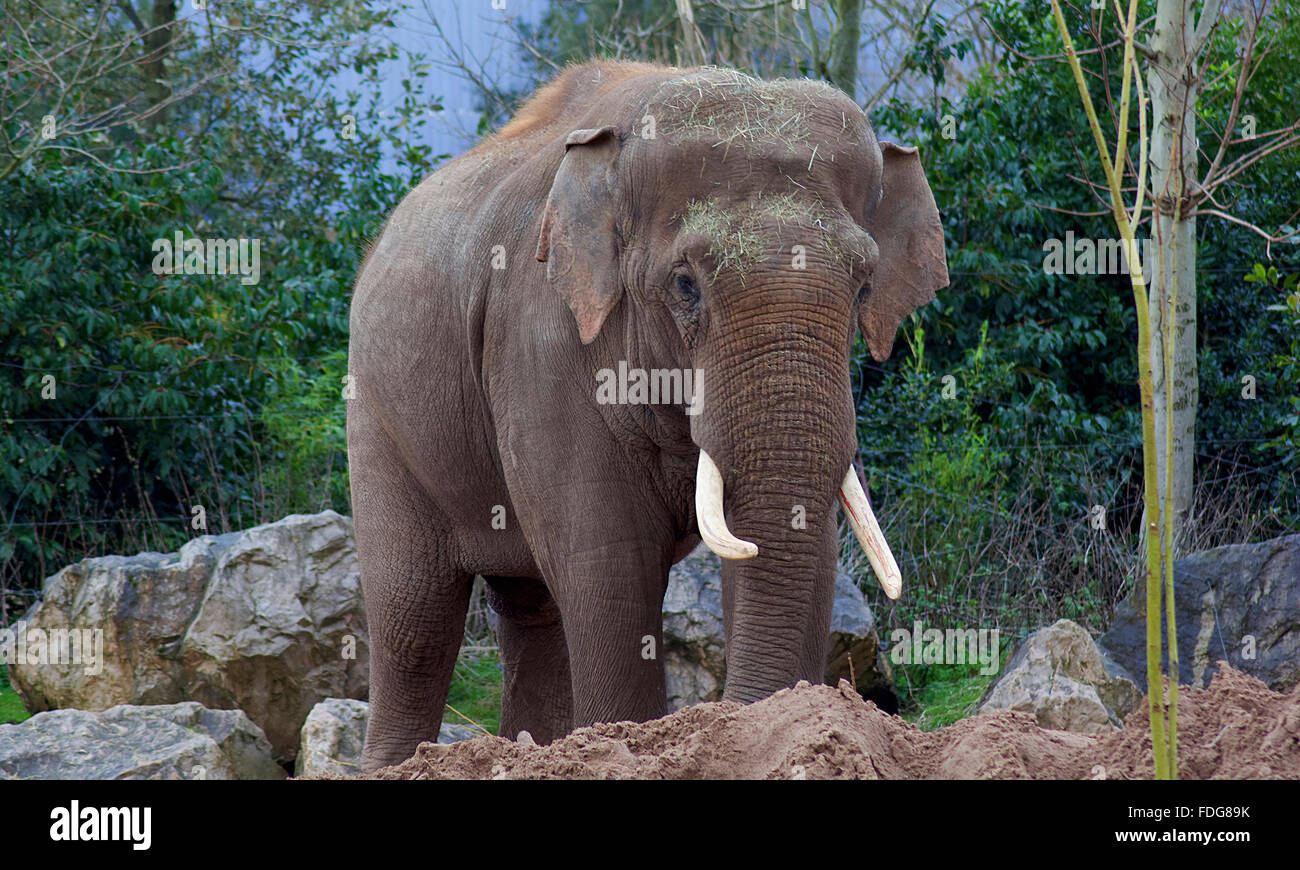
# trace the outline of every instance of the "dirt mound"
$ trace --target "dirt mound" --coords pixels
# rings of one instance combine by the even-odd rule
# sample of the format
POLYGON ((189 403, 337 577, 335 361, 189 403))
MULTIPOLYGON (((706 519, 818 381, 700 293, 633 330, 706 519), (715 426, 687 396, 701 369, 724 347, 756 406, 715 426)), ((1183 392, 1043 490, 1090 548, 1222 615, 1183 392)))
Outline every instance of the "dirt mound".
MULTIPOLYGON (((1184 779, 1300 779, 1300 685, 1287 694, 1271 691, 1262 681, 1236 670, 1220 660, 1219 669, 1206 690, 1189 690, 1180 686, 1178 726, 1179 775, 1184 779)), ((1104 765, 1107 778, 1149 779, 1153 776, 1148 711, 1145 705, 1128 717, 1124 729, 1101 739, 1096 764, 1104 765)))
MULTIPOLYGON (((865 701, 843 681, 838 688, 803 683, 749 706, 723 702, 693 706, 653 722, 603 724, 577 730, 554 744, 539 746, 489 736, 451 745, 423 744, 413 759, 375 774, 384 779, 584 778, 597 779, 828 779, 1149 778, 1153 775, 1146 708, 1130 716, 1124 729, 1100 738, 1042 729, 1030 713, 1004 712, 975 716, 933 733, 925 733, 865 701)), ((1207 689, 1181 691, 1179 723, 1180 774, 1184 778, 1300 778, 1300 687, 1288 695, 1272 692, 1261 682, 1224 665, 1207 689)))

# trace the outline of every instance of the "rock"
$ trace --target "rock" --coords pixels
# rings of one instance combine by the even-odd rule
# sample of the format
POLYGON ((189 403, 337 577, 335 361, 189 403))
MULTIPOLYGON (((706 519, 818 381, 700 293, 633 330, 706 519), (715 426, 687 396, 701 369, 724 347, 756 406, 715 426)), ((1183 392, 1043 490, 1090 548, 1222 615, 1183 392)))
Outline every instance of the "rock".
POLYGON ((450 744, 473 739, 482 736, 487 733, 472 726, 464 724, 451 724, 444 722, 440 727, 439 735, 436 742, 440 744, 450 744))
POLYGON ((40 713, 19 724, 0 725, 0 779, 114 780, 243 779, 284 779, 285 773, 273 760, 271 747, 262 731, 240 710, 210 710, 195 702, 158 706, 119 705, 102 712, 68 709, 40 713))
POLYGON ((8 656, 10 681, 31 712, 70 707, 99 711, 121 704, 166 704, 194 700, 212 709, 242 709, 263 730, 280 758, 292 759, 297 750, 299 730, 315 703, 329 697, 363 698, 367 695, 368 640, 350 519, 328 510, 317 515, 295 515, 245 531, 190 540, 178 553, 94 558, 69 566, 46 580, 42 598, 15 628, 27 640, 61 629, 88 629, 97 632, 93 646, 102 652, 101 660, 89 667, 83 657, 44 655, 8 656))
MULTIPOLYGON (((665 676, 670 713, 686 706, 721 699, 726 670, 720 559, 702 544, 672 569, 663 607, 665 676)), ((892 673, 884 655, 878 655, 879 645, 873 614, 851 576, 842 568, 837 570, 825 682, 832 685, 850 677, 850 659, 858 691, 892 713, 897 709, 892 673)))
POLYGON ((368 717, 368 702, 351 699, 328 698, 315 705, 302 726, 294 773, 295 777, 318 777, 324 775, 353 776, 360 772, 360 763, 368 717))
MULTIPOLYGON (((294 775, 300 778, 313 778, 325 775, 338 776, 354 776, 359 774, 369 707, 367 702, 351 699, 329 698, 317 704, 309 714, 302 728, 294 775)), ((471 726, 444 723, 441 727, 437 743, 450 744, 483 736, 481 732, 471 726)))
POLYGON ((1122 678, 1131 682, 1136 686, 1144 684, 1144 675, 1140 678, 1118 663, 1108 651, 1098 642, 1096 647, 1104 669, 1107 674, 1113 677, 1122 678))
POLYGON ((1142 695, 1130 680, 1107 673, 1100 653, 1086 630, 1070 620, 1063 619, 1032 634, 1020 644, 996 681, 989 687, 977 708, 977 713, 1007 710, 1032 712, 1042 727, 1085 734, 1104 734, 1121 727, 1125 716, 1140 704, 1142 695))
POLYGON ((873 613, 850 574, 841 567, 837 571, 831 622, 827 669, 825 679, 826 685, 838 685, 841 680, 847 680, 863 697, 873 701, 886 712, 897 713, 898 704, 894 690, 892 670, 886 656, 880 654, 880 646, 873 613))
POLYGON ((663 606, 663 653, 669 712, 698 703, 720 700, 725 676, 725 634, 722 609, 720 559, 702 543, 690 554, 671 569, 663 606))
MULTIPOLYGON (((1255 544, 1231 545, 1192 554, 1175 561, 1174 576, 1180 683, 1205 688, 1218 669, 1219 659, 1263 682, 1275 691, 1288 692, 1300 682, 1300 533, 1255 544)), ((1136 589, 1121 603, 1107 632, 1098 640, 1102 648, 1145 685, 1146 661, 1145 586, 1136 589)), ((1161 628, 1162 652, 1167 655, 1166 634, 1161 628)))

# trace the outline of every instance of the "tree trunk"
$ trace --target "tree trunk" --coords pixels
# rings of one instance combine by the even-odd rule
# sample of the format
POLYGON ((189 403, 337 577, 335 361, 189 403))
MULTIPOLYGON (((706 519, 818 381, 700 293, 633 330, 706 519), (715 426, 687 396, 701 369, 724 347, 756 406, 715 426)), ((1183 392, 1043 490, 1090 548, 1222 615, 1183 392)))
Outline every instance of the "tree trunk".
MULTIPOLYGON (((1149 65, 1147 77, 1152 119, 1149 173, 1153 202, 1153 219, 1151 233, 1149 316, 1151 323, 1151 359, 1155 381, 1154 404, 1157 441, 1162 444, 1168 426, 1172 425, 1172 503, 1176 549, 1192 503, 1195 448, 1195 421, 1198 402, 1196 284, 1196 218, 1188 216, 1195 204, 1198 170, 1195 114, 1199 89, 1194 63, 1186 48, 1193 43, 1194 24, 1190 0, 1159 0, 1151 47, 1158 55, 1149 65), (1167 331, 1172 338, 1172 402, 1166 399, 1166 361, 1163 341, 1167 331)), ((1165 488, 1166 461, 1162 450, 1158 458, 1158 483, 1162 494, 1165 488)))
POLYGON ((676 5, 683 36, 681 52, 685 66, 700 66, 704 64, 704 53, 699 32, 695 22, 691 0, 676 0, 676 5))
MULTIPOLYGON (((167 77, 165 62, 172 53, 172 27, 175 21, 176 8, 174 0, 153 0, 149 34, 144 37, 145 55, 141 63, 147 100, 150 107, 160 105, 170 98, 172 93, 167 77)), ((164 107, 152 116, 150 125, 166 125, 170 114, 169 107, 164 107)))
POLYGON ((863 0, 834 0, 835 28, 830 47, 830 58, 828 66, 830 82, 856 101, 857 97, 858 61, 860 43, 863 0))

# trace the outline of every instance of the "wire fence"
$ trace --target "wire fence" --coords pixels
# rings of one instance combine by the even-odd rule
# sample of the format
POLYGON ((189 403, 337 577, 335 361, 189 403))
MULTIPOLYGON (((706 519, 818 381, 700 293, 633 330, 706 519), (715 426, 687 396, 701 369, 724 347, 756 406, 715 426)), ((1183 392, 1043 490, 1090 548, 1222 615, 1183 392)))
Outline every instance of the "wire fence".
MULTIPOLYGON (((99 422, 128 422, 174 420, 213 420, 212 415, 122 415, 85 417, 29 418, 0 421, 3 425, 99 422)), ((1013 444, 964 444, 959 448, 964 451, 985 451, 994 453, 1051 451, 1071 454, 1097 448, 1095 443, 1060 442, 1013 444)), ((189 522, 191 517, 127 516, 96 519, 6 523, 6 527, 45 527, 144 522, 189 522)), ((1197 448, 1196 455, 1207 460, 1230 463, 1242 469, 1239 473, 1202 480, 1202 484, 1216 484, 1264 473, 1283 467, 1289 459, 1284 458, 1262 466, 1252 466, 1219 454, 1197 448)), ((883 447, 872 445, 862 451, 877 456, 952 453, 954 448, 950 446, 883 447)), ((1276 438, 1225 438, 1196 438, 1195 447, 1270 444, 1276 442, 1276 438)), ((900 486, 947 498, 953 497, 920 483, 876 468, 875 474, 900 486)), ((1140 439, 1122 433, 1091 430, 1086 434, 1093 439, 1107 439, 1125 447, 1140 449, 1140 439)), ((341 409, 337 411, 276 411, 277 415, 289 417, 325 417, 342 422, 346 413, 341 409)), ((999 513, 1002 509, 990 502, 963 501, 962 507, 999 513)), ((1107 507, 1110 510, 1125 510, 1141 504, 1140 500, 1107 507)), ((1052 423, 1058 427, 1066 424, 1052 423)), ((1077 519, 1087 519, 1086 514, 1077 519)))
MULTIPOLYGON (((1054 420, 1049 422, 1055 427, 1083 431, 1086 437, 1076 442, 965 444, 962 449, 993 452, 1044 451, 1073 451, 1096 446, 1098 440, 1104 439, 1134 447, 1140 446, 1140 432, 1127 433, 1075 427, 1054 420)), ((61 416, 0 418, 0 425, 7 426, 79 424, 90 421, 98 423, 120 423, 182 421, 210 421, 218 418, 212 414, 174 414, 90 415, 84 412, 81 416, 61 416)), ((123 389, 139 389, 140 385, 123 382, 125 374, 143 374, 157 377, 170 374, 179 375, 183 371, 165 372, 154 369, 131 369, 118 366, 107 367, 78 363, 76 367, 108 372, 118 376, 119 382, 106 391, 109 396, 123 389)), ((874 455, 894 455, 950 452, 950 448, 945 446, 872 446, 866 449, 874 455)), ((279 418, 326 418, 342 421, 346 409, 340 407, 332 410, 278 409, 275 413, 279 418)), ((1209 438, 1197 437, 1195 447, 1276 443, 1277 437, 1236 438, 1226 437, 1209 438)), ((1023 414, 1045 415, 1036 409, 982 397, 979 403, 1023 414)), ((201 357, 188 366, 211 363, 234 363, 257 366, 261 360, 242 357, 201 357)), ((886 379, 901 383, 906 381, 905 375, 862 361, 858 368, 870 370, 886 379)), ((238 399, 206 396, 209 400, 225 402, 240 408, 250 418, 254 413, 242 396, 238 399)), ((34 367, 0 361, 0 365, 33 373, 61 371, 62 367, 34 367)), ((169 385, 165 391, 194 396, 202 391, 185 391, 169 385)), ((320 358, 292 358, 296 362, 320 365, 320 358)), ((102 404, 106 394, 100 393, 98 404, 102 404)), ((942 375, 934 374, 933 379, 941 382, 942 375)), ((340 397, 345 386, 340 382, 340 397)), ((162 387, 156 383, 148 386, 162 387)))
MULTIPOLYGON (((1051 462, 1051 456, 1078 456, 1107 449, 1136 456, 1141 446, 1139 433, 1073 426, 1032 407, 982 398, 979 403, 1012 411, 1051 426, 1056 439, 1045 442, 962 444, 960 450, 1022 455, 1025 461, 1051 462)), ((885 481, 884 493, 892 500, 907 499, 907 492, 939 502, 946 512, 985 517, 989 521, 1015 522, 1019 531, 1055 537, 1071 527, 1086 527, 1092 516, 1087 510, 1043 524, 993 498, 977 498, 941 490, 923 482, 874 465, 872 482, 885 481)), ((1296 472, 1285 467, 1286 458, 1258 466, 1240 460, 1240 450, 1277 441, 1273 437, 1199 437, 1194 444, 1196 456, 1207 463, 1231 465, 1229 473, 1216 473, 1198 481, 1198 487, 1220 488, 1238 481, 1282 471, 1296 472), (1239 451, 1230 455, 1213 447, 1239 451)), ((119 516, 18 520, 16 507, 4 527, 7 531, 123 526, 168 526, 179 534, 194 517, 154 512, 119 516)), ((0 427, 41 425, 78 426, 89 422, 116 424, 177 421, 214 421, 230 414, 94 414, 92 409, 77 416, 20 417, 0 420, 0 427)), ((120 389, 141 387, 127 380, 131 374, 146 375, 155 380, 144 387, 158 387, 157 378, 183 377, 185 370, 132 369, 119 366, 82 365, 81 367, 112 374, 118 382, 99 395, 95 408, 120 389)), ((873 457, 919 456, 950 453, 953 445, 882 446, 865 444, 863 452, 873 457)), ((966 541, 936 548, 927 541, 917 554, 902 550, 902 559, 942 560, 964 555, 971 545, 966 541)), ((324 418, 341 425, 346 414, 343 406, 324 410, 277 409, 277 416, 290 419, 324 418)), ((882 378, 887 389, 906 380, 906 375, 864 362, 862 367, 882 378)), ((199 358, 184 368, 213 363, 260 367, 258 359, 232 357, 224 358, 199 358)), ((1142 506, 1139 498, 1112 503, 1100 502, 1109 516, 1123 515, 1142 506)), ((243 425, 256 417, 255 409, 242 399, 209 397, 237 408, 243 425)), ((36 374, 67 370, 63 367, 40 368, 0 361, 0 366, 36 374)), ((1112 501, 1125 484, 1113 479, 1108 482, 1112 501)), ((346 455, 339 450, 329 461, 346 463, 346 455)), ((299 358, 296 362, 320 365, 319 358, 299 358)), ((27 594, 22 590, 9 588, 7 595, 27 594)), ((935 374, 937 397, 941 375, 935 374)), ((1226 534, 1233 530, 1226 527, 1216 531, 1226 534)), ((344 386, 339 382, 340 402, 344 386)))

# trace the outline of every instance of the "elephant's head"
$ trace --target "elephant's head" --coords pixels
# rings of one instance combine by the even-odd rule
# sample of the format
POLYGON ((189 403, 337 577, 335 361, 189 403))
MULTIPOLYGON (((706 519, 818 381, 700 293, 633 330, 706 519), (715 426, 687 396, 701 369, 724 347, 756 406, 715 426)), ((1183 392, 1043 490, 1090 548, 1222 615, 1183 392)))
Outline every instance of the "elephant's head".
POLYGON ((700 449, 695 508, 701 536, 724 561, 729 700, 753 700, 807 675, 817 655, 816 622, 828 620, 835 555, 835 506, 842 501, 887 593, 897 597, 899 576, 852 467, 857 438, 849 366, 856 325, 877 361, 888 357, 901 320, 948 284, 940 216, 915 150, 878 142, 863 112, 841 92, 811 81, 762 82, 730 71, 704 69, 665 82, 621 117, 603 118, 570 133, 549 195, 537 255, 573 313, 582 342, 612 341, 643 367, 694 369, 703 372, 703 398, 689 418, 690 437, 700 449))

